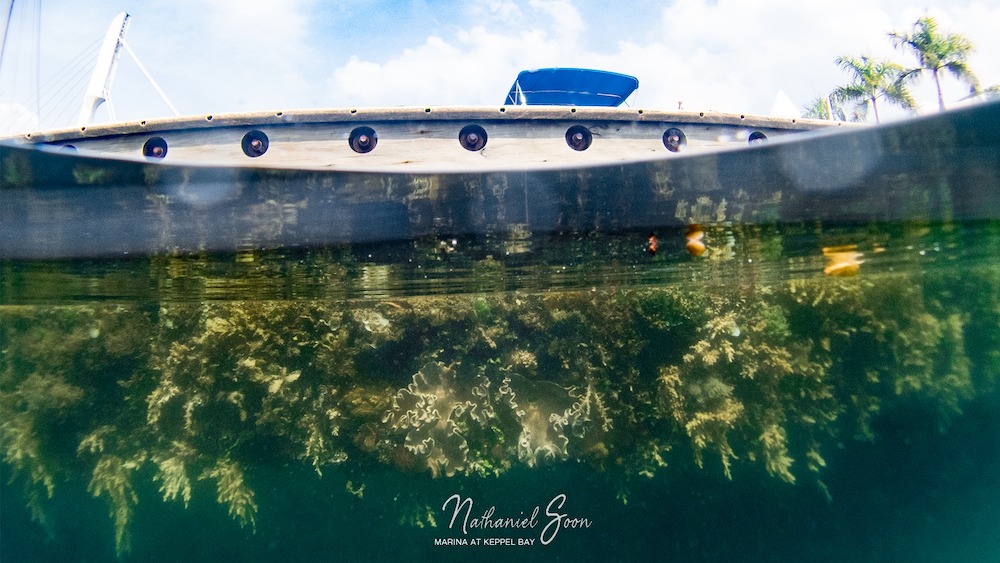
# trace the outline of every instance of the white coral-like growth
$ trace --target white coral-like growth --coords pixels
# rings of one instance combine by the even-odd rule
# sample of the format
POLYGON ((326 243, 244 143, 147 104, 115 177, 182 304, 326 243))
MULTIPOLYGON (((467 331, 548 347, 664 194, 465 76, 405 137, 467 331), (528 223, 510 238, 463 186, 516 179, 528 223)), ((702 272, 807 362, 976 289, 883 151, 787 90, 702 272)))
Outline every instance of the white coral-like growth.
POLYGON ((518 460, 530 467, 566 460, 569 456, 569 444, 574 440, 597 440, 611 427, 606 410, 597 392, 589 385, 583 394, 547 381, 532 381, 515 374, 508 375, 494 394, 490 394, 490 381, 482 374, 458 374, 453 367, 447 367, 439 362, 430 362, 413 376, 413 382, 395 395, 391 409, 382 420, 394 431, 406 432, 404 446, 412 453, 425 459, 434 476, 452 476, 457 472, 469 469, 468 454, 470 447, 467 441, 471 427, 485 429, 499 422, 494 405, 512 413, 521 427, 517 439, 518 460))
POLYGON ((581 418, 581 407, 583 403, 575 398, 568 389, 547 381, 530 381, 520 376, 512 375, 504 379, 499 391, 500 398, 508 403, 521 423, 522 430, 518 440, 518 457, 521 462, 533 467, 543 463, 550 463, 567 459, 569 439, 566 435, 566 429, 575 425, 581 418))
POLYGON ((471 422, 482 424, 494 416, 494 410, 489 400, 489 380, 481 375, 465 376, 460 377, 453 368, 445 366, 439 362, 430 362, 414 375, 412 383, 394 395, 392 410, 385 415, 384 422, 390 423, 393 430, 406 431, 405 446, 412 453, 426 458, 428 466, 436 477, 442 474, 450 476, 463 469, 467 461, 468 445, 463 430, 471 422))

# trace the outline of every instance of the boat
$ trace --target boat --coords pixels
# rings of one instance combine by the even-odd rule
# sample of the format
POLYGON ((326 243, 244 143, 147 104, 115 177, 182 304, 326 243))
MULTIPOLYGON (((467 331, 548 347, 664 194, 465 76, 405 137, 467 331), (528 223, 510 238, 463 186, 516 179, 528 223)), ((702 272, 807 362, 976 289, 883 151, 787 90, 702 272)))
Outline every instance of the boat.
POLYGON ((503 104, 493 107, 447 107, 343 108, 320 110, 287 110, 186 116, 82 126, 50 131, 25 133, 7 141, 89 152, 115 158, 148 158, 162 161, 271 168, 397 172, 466 172, 577 167, 666 158, 684 153, 736 147, 807 131, 850 126, 840 122, 703 112, 645 110, 608 104, 623 101, 627 93, 614 89, 618 85, 638 82, 630 76, 587 69, 556 68, 521 72, 503 104))
MULTIPOLYGON (((501 238, 529 233, 614 231, 647 233, 702 223, 811 221, 816 219, 857 221, 997 217, 999 200, 978 185, 978 178, 995 175, 1000 104, 993 103, 877 127, 856 126, 838 122, 702 112, 646 110, 622 105, 639 84, 635 77, 599 70, 555 68, 521 72, 501 105, 493 107, 352 108, 201 115, 93 125, 24 134, 0 140, 0 191, 0 258, 25 258, 334 244, 394 240, 440 235, 492 233, 501 238)), ((96 70, 81 117, 91 116, 108 88, 113 69, 96 70)), ((111 25, 103 59, 113 62, 128 20, 125 13, 111 25)))

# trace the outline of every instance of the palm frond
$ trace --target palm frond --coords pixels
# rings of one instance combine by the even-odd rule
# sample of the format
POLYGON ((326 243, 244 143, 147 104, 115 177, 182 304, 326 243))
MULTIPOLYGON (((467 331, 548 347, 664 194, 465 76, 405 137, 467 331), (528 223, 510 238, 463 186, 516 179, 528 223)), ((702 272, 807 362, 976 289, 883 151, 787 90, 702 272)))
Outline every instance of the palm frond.
POLYGON ((968 84, 973 93, 979 92, 979 80, 965 61, 952 61, 942 67, 957 79, 968 84))

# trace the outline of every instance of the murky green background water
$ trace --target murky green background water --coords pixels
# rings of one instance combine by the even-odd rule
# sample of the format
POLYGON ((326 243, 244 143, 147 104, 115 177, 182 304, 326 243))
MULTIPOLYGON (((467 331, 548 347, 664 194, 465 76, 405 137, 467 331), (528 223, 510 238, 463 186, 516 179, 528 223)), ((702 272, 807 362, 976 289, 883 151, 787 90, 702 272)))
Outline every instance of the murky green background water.
POLYGON ((4 561, 129 560, 391 560, 552 558, 557 560, 984 561, 1000 556, 1000 222, 973 223, 704 225, 705 254, 689 255, 684 231, 655 233, 657 252, 648 252, 650 232, 441 238, 321 249, 104 260, 0 263, 0 426, 3 460, 0 556, 4 561), (474 525, 493 506, 489 521, 528 518, 528 528, 483 529, 474 525), (453 518, 453 494, 473 501, 467 534, 453 518), (435 546, 446 538, 474 542, 492 538, 534 545, 435 546))

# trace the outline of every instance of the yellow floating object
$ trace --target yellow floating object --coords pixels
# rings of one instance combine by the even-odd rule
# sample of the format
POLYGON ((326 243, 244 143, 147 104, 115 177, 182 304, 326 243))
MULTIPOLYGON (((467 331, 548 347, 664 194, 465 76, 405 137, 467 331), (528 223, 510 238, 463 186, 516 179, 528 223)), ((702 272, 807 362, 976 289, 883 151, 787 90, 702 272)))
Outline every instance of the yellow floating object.
POLYGON ((687 241, 686 246, 687 251, 693 256, 700 256, 706 251, 706 246, 703 239, 704 237, 704 233, 700 225, 696 224, 693 224, 689 226, 685 237, 687 241))
POLYGON ((856 245, 846 245, 834 247, 823 247, 823 254, 827 259, 827 264, 823 271, 825 275, 841 277, 849 277, 857 275, 860 270, 860 265, 865 261, 861 259, 863 257, 863 253, 857 251, 856 245))

